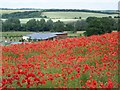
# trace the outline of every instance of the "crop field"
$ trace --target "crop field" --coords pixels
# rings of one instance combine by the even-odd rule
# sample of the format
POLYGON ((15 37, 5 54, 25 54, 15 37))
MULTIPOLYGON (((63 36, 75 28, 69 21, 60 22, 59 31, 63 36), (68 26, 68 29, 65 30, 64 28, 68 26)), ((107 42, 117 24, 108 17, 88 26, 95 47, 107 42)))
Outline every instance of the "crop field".
POLYGON ((0 14, 8 14, 16 12, 20 12, 31 11, 35 11, 33 10, 0 10, 0 14))
POLYGON ((51 41, 51 40, 32 43, 21 44, 15 45, 5 46, 1 46, 2 48, 2 66, 0 67, 2 71, 2 87, 0 87, 4 89, 7 88, 117 88, 120 84, 118 76, 120 75, 120 72, 118 72, 118 66, 120 62, 118 62, 118 56, 120 52, 118 52, 118 46, 120 46, 120 43, 118 43, 118 32, 113 32, 110 34, 106 34, 98 36, 95 35, 90 37, 72 38, 68 38, 63 40, 59 40, 51 41))
POLYGON ((88 17, 95 17, 93 16, 98 17, 106 17, 110 16, 114 17, 115 16, 119 16, 116 14, 105 14, 95 13, 81 12, 43 12, 42 14, 43 16, 47 16, 49 18, 56 19, 54 18, 63 19, 74 19, 75 17, 79 18, 80 16, 82 19, 86 19, 88 17))
MULTIPOLYGON (((76 22, 77 20, 86 19, 88 17, 95 17, 93 16, 98 17, 105 17, 112 16, 113 17, 118 15, 116 14, 105 14, 95 13, 81 12, 43 12, 42 14, 43 16, 47 16, 47 18, 45 18, 46 21, 50 19, 52 19, 54 23, 55 22, 59 20, 65 22, 63 23, 76 22), (78 18, 81 17, 81 19, 78 18), (76 20, 75 18, 76 16, 76 20)), ((1 10, 0 13, 7 13, 18 12, 22 12, 27 10, 1 10)), ((31 19, 32 19, 34 18, 24 18, 26 19, 20 19, 21 23, 25 23, 31 19)), ((40 18, 35 18, 34 19, 38 20, 42 19, 40 18)), ((4 21, 7 19, 2 19, 4 21)))

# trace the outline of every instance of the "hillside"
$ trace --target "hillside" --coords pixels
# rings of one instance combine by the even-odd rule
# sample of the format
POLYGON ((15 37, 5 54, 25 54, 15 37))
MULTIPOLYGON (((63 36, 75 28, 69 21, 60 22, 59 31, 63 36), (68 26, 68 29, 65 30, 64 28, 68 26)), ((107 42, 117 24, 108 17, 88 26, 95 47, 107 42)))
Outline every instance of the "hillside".
POLYGON ((16 45, 7 46, 3 46, 2 49, 2 89, 11 88, 64 88, 118 88, 119 83, 118 80, 118 48, 119 44, 117 40, 118 40, 118 33, 114 33, 97 36, 95 35, 90 37, 72 38, 67 38, 69 39, 50 41, 51 40, 33 43, 29 43, 16 45))
POLYGON ((44 16, 47 16, 49 18, 56 19, 54 18, 59 19, 73 19, 81 17, 82 19, 86 19, 88 17, 107 17, 112 16, 114 19, 114 16, 117 16, 117 14, 103 14, 99 13, 85 12, 59 12, 55 11, 57 12, 42 12, 43 17, 44 16))
POLYGON ((76 22, 78 20, 85 19, 89 17, 108 17, 110 16, 114 18, 115 16, 119 16, 118 15, 114 13, 115 14, 104 14, 99 12, 101 11, 98 11, 94 12, 96 11, 76 10, 60 10, 62 11, 58 10, 59 11, 54 10, 54 11, 50 9, 51 10, 39 10, 35 9, 37 10, 31 9, 27 10, 21 9, 23 10, 15 10, 17 9, 13 10, 9 10, 9 9, 7 10, 0 10, 0 11, 2 14, 2 20, 4 21, 9 18, 19 18, 21 22, 21 23, 25 23, 31 19, 33 19, 33 18, 37 20, 41 20, 39 19, 44 18, 47 22, 47 20, 51 19, 55 22, 59 20, 65 22, 63 23, 76 22))
POLYGON ((39 18, 43 16, 45 16, 44 18, 59 18, 63 19, 67 18, 70 19, 82 17, 82 18, 86 18, 90 16, 103 17, 113 16, 111 17, 117 16, 117 11, 111 11, 113 10, 109 11, 111 10, 102 11, 88 10, 71 9, 45 9, 41 10, 37 9, 30 9, 26 10, 25 8, 25 10, 23 9, 19 10, 15 9, 11 10, 7 9, 9 10, 5 9, 7 10, 3 9, 5 10, 0 10, 1 15, 2 13, 2 18, 39 18))

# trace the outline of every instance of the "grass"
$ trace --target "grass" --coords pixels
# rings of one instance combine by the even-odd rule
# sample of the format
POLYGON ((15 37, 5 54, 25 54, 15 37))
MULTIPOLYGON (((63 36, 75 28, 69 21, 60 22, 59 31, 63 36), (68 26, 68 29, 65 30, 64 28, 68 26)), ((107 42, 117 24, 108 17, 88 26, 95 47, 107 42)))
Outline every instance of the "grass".
POLYGON ((6 37, 7 37, 7 41, 11 41, 12 39, 12 41, 19 42, 19 40, 21 40, 23 35, 25 35, 33 33, 34 32, 22 32, 18 31, 14 31, 12 32, 1 32, 2 34, 2 39, 4 42, 5 38, 6 37))
POLYGON ((2 36, 9 36, 7 37, 12 36, 23 36, 24 35, 34 33, 32 32, 22 32, 18 31, 15 31, 11 32, 2 32, 2 36))
POLYGON ((89 17, 95 17, 93 16, 98 17, 105 17, 112 16, 113 17, 118 15, 116 14, 105 14, 95 13, 81 12, 43 12, 42 14, 43 16, 47 16, 49 18, 56 19, 54 18, 65 19, 74 19, 75 17, 79 18, 80 17, 83 19, 85 19, 89 17))

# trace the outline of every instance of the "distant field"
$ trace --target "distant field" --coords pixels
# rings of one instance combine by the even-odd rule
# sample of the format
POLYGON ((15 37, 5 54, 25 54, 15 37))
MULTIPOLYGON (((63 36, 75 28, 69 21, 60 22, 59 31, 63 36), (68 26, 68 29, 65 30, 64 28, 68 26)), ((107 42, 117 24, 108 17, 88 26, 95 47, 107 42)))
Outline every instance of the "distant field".
MULTIPOLYGON (((49 18, 45 19, 47 22, 48 19, 52 19, 54 23, 55 22, 59 20, 65 22, 63 23, 76 22, 78 20, 82 20, 80 19, 75 19, 75 16, 77 18, 82 17, 80 18, 85 19, 89 17, 95 17, 93 16, 100 17, 105 17, 112 16, 113 17, 118 15, 116 14, 103 14, 97 13, 83 12, 43 12, 42 14, 43 16, 47 16, 49 18)), ((32 10, 0 10, 0 13, 6 13, 19 12, 30 11, 34 11, 32 10)), ((20 19, 21 23, 25 23, 31 19, 32 19, 34 18, 24 18, 26 19, 20 19)), ((42 19, 40 18, 35 18, 34 19, 38 20, 42 19)), ((2 19, 4 21, 7 19, 2 19)))
POLYGON ((52 18, 52 19, 56 18, 63 19, 74 19, 76 17, 81 17, 82 19, 86 19, 88 17, 95 17, 93 16, 100 17, 105 17, 112 16, 113 17, 118 15, 116 14, 104 14, 96 13, 82 12, 43 12, 42 14, 43 16, 47 16, 48 18, 52 18))
POLYGON ((33 10, 0 10, 0 14, 7 14, 16 12, 20 12, 31 11, 35 11, 33 10))

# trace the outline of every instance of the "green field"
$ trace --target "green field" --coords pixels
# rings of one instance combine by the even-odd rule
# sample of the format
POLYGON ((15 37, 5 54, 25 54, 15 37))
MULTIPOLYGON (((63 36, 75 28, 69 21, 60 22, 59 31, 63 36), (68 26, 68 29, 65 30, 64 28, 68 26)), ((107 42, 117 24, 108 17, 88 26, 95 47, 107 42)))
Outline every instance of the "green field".
POLYGON ((74 19, 75 17, 79 18, 80 17, 83 19, 85 19, 89 17, 95 17, 93 16, 98 17, 105 17, 112 16, 113 17, 118 15, 116 14, 103 14, 97 13, 83 12, 43 12, 42 14, 43 16, 47 16, 48 18, 57 19, 74 19))
POLYGON ((7 37, 12 36, 21 36, 33 33, 34 32, 25 32, 15 31, 11 32, 13 31, 9 32, 1 32, 2 34, 2 36, 9 36, 7 37))
POLYGON ((21 40, 23 35, 25 35, 33 33, 34 32, 25 32, 15 31, 11 32, 13 31, 9 32, 0 32, 2 35, 2 41, 6 40, 5 39, 6 37, 8 42, 12 40, 12 41, 16 42, 20 42, 18 41, 21 40))
MULTIPOLYGON (((46 20, 45 18, 46 21, 50 19, 52 19, 54 23, 55 22, 59 20, 65 22, 63 23, 76 22, 78 20, 82 20, 80 19, 75 19, 75 16, 77 18, 82 17, 80 18, 85 19, 89 17, 95 17, 93 16, 98 17, 105 17, 112 16, 113 17, 118 15, 116 14, 103 14, 97 13, 83 12, 44 12, 43 11, 42 16, 47 16, 46 20)), ((34 11, 32 10, 0 10, 0 13, 6 13, 19 12, 30 11, 34 11)), ((25 23, 31 19, 32 19, 34 18, 24 18, 26 19, 20 19, 21 23, 25 23)), ((34 19, 38 20, 42 19, 40 18, 35 18, 34 19)), ((2 19, 4 21, 7 19, 2 19)))
POLYGON ((0 10, 0 14, 7 14, 16 12, 20 12, 31 11, 35 11, 33 10, 0 10))

